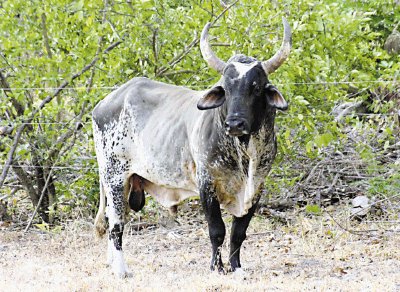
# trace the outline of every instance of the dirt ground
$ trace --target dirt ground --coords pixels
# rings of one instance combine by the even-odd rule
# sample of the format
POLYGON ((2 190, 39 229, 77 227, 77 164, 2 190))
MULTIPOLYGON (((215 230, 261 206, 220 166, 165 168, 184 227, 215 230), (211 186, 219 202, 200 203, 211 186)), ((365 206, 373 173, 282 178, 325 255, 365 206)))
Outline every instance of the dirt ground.
MULTIPOLYGON (((133 277, 124 279, 116 279, 106 266, 106 239, 97 240, 92 231, 92 222, 84 221, 76 221, 65 224, 62 231, 43 232, 33 228, 25 234, 13 225, 0 227, 0 291, 311 291, 400 291, 400 225, 396 222, 377 221, 360 223, 340 220, 326 213, 311 218, 304 215, 296 215, 293 221, 283 224, 259 215, 254 218, 248 232, 248 237, 242 249, 242 263, 245 273, 230 273, 223 275, 209 271, 210 247, 206 225, 200 217, 189 220, 183 219, 180 225, 168 228, 158 226, 137 232, 133 230, 132 224, 128 224, 124 239, 125 257, 133 277)), ((228 245, 224 243, 223 258, 227 263, 228 245)), ((229 216, 224 219, 229 227, 229 216)))

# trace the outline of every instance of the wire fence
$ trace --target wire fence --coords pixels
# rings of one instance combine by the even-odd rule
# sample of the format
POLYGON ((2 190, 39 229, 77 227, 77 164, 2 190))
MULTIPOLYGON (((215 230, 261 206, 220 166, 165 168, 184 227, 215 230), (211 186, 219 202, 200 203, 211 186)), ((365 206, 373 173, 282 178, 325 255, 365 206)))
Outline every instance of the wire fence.
MULTIPOLYGON (((98 167, 90 167, 72 166, 52 166, 34 165, 8 165, 11 167, 21 168, 30 169, 42 168, 45 169, 56 169, 61 170, 65 169, 84 170, 98 170, 98 167)), ((7 165, 0 165, 1 168, 5 167, 7 165)))
MULTIPOLYGON (((314 115, 312 114, 305 114, 301 113, 291 114, 280 114, 276 116, 276 119, 284 119, 302 116, 304 118, 312 118, 329 117, 333 119, 336 118, 328 112, 327 113, 323 115, 319 114, 314 115)), ((74 121, 69 121, 71 122, 36 122, 24 123, 12 122, 11 124, 15 126, 24 125, 69 125, 73 123, 88 124, 92 124, 92 122, 90 121, 82 121, 78 122, 74 121)), ((387 117, 396 116, 400 115, 400 113, 396 112, 391 113, 354 113, 354 116, 373 117, 387 117)))
MULTIPOLYGON (((327 81, 305 82, 296 82, 278 83, 275 85, 331 85, 366 84, 392 83, 397 84, 400 82, 396 80, 365 80, 361 81, 327 81)), ((65 166, 53 166, 31 165, 9 165, 12 167, 31 169, 39 168, 63 170, 67 169, 72 170, 90 170, 97 171, 99 167, 65 166)), ((329 117, 333 119, 335 118, 331 112, 327 112, 323 114, 285 113, 281 113, 277 115, 276 119, 284 119, 302 116, 304 118, 312 118, 329 117)), ((12 122, 12 126, 27 125, 69 125, 77 122, 72 119, 71 121, 63 122, 58 122, 54 121, 50 122, 46 121, 31 122, 27 123, 21 122, 12 122)), ((58 90, 58 87, 0 87, 0 90, 10 90, 14 91, 19 90, 58 90)), ((355 116, 372 117, 388 117, 400 115, 400 111, 396 111, 389 113, 354 113, 355 116)), ((119 84, 114 86, 100 86, 91 88, 91 90, 114 90, 120 88, 119 84)), ((80 87, 68 87, 62 89, 64 90, 86 90, 87 87, 82 86, 80 87)), ((320 105, 322 106, 309 106, 314 109, 326 109, 326 106, 320 105)), ((81 124, 91 124, 93 121, 80 121, 81 124)), ((371 171, 375 170, 378 171, 383 169, 381 168, 375 168, 377 169, 367 168, 371 171)), ((94 156, 87 159, 96 159, 94 156)), ((0 165, 1 169, 6 165, 0 165)), ((193 86, 200 88, 201 86, 193 86)), ((36 118, 40 120, 42 118, 36 118)))
MULTIPOLYGON (((42 169, 71 170, 93 170, 98 171, 99 168, 96 166, 87 167, 83 166, 58 166, 30 165, 15 165, 11 164, 10 167, 20 168, 27 169, 38 169, 38 168, 42 169)), ((385 171, 386 168, 400 168, 400 165, 391 165, 390 167, 386 165, 382 165, 381 167, 373 167, 366 165, 353 165, 349 162, 349 168, 356 168, 357 171, 366 171, 370 172, 374 171, 378 172, 381 171, 385 171)), ((356 164, 358 160, 353 160, 352 162, 356 164)), ((1 169, 7 165, 0 165, 1 169)), ((96 157, 93 157, 89 159, 96 159, 96 157)), ((366 164, 366 161, 362 163, 366 164)), ((334 170, 331 172, 335 172, 334 170)))
MULTIPOLYGON (((376 80, 342 81, 320 81, 300 82, 296 82, 274 83, 277 85, 324 85, 359 84, 369 84, 390 83, 399 84, 400 80, 397 80, 376 80)), ((57 87, 0 87, 1 90, 15 91, 16 90, 57 90, 61 88, 57 87)), ((91 90, 111 90, 118 89, 122 84, 121 85, 107 86, 101 86, 91 87, 91 90)), ((62 90, 87 90, 87 87, 83 86, 79 86, 77 87, 66 87, 62 90)), ((210 86, 208 84, 204 84, 204 86, 198 85, 200 86, 187 86, 192 87, 198 88, 210 86)))

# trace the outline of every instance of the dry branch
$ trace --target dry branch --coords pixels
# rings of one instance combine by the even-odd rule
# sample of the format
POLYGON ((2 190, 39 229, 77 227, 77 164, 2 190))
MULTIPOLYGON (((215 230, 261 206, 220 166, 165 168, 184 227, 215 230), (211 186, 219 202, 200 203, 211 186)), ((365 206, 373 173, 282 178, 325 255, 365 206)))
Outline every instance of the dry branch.
MULTIPOLYGON (((6 78, 2 73, 0 70, 0 84, 3 89, 4 92, 7 97, 10 98, 12 104, 16 111, 17 111, 17 115, 19 116, 23 115, 24 111, 24 106, 17 100, 12 96, 12 92, 11 91, 10 86, 6 78)), ((10 113, 9 112, 10 116, 15 116, 10 113)))
POLYGON ((49 44, 48 29, 47 31, 46 21, 46 17, 45 13, 42 13, 41 16, 41 22, 42 30, 43 40, 47 53, 47 54, 50 59, 52 58, 52 54, 51 49, 49 44))
POLYGON ((18 179, 27 191, 30 197, 33 204, 35 205, 37 200, 35 199, 37 196, 36 191, 32 183, 32 179, 28 173, 22 168, 20 166, 18 162, 14 162, 14 164, 12 167, 15 174, 17 175, 18 179))
POLYGON ((192 48, 198 44, 199 40, 199 39, 196 35, 195 37, 190 44, 186 47, 185 46, 185 50, 175 57, 169 62, 167 66, 164 66, 160 68, 156 74, 156 77, 160 77, 161 76, 171 67, 172 67, 178 63, 190 52, 192 48))
POLYGON ((40 207, 48 186, 52 175, 53 169, 54 168, 51 168, 48 175, 41 193, 39 200, 33 213, 24 231, 26 233, 29 229, 35 216, 38 211, 40 207))
MULTIPOLYGON (((61 149, 62 148, 58 146, 60 145, 64 145, 66 141, 78 131, 77 127, 73 126, 75 127, 72 127, 66 132, 58 138, 56 142, 55 143, 55 147, 48 152, 47 156, 48 156, 47 160, 49 161, 53 161, 56 156, 60 153, 61 149)), ((82 106, 82 108, 79 114, 75 119, 76 119, 76 123, 74 124, 80 123, 84 114, 85 114, 86 110, 87 103, 85 101, 82 106)))
POLYGON ((7 136, 5 135, 10 135, 14 129, 14 127, 12 126, 1 126, 0 129, 0 135, 7 136))

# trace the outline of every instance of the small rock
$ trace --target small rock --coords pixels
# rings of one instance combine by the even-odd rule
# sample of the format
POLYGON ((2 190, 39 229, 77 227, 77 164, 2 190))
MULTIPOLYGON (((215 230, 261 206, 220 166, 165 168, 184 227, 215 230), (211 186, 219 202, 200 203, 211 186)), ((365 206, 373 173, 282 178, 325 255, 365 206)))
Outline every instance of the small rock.
POLYGON ((352 217, 353 216, 358 216, 356 217, 365 216, 370 210, 370 206, 371 208, 369 201, 371 200, 365 196, 358 196, 352 200, 352 203, 353 207, 351 210, 352 217))

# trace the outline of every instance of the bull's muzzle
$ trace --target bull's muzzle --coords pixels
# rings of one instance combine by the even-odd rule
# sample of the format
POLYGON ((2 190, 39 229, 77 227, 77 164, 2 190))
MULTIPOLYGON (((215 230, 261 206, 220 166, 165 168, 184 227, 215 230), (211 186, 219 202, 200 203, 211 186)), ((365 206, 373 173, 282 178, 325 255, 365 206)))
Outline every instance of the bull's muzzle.
POLYGON ((227 135, 234 136, 241 136, 247 134, 249 134, 249 128, 248 124, 245 119, 239 118, 230 118, 232 119, 227 119, 225 122, 225 130, 227 135))

